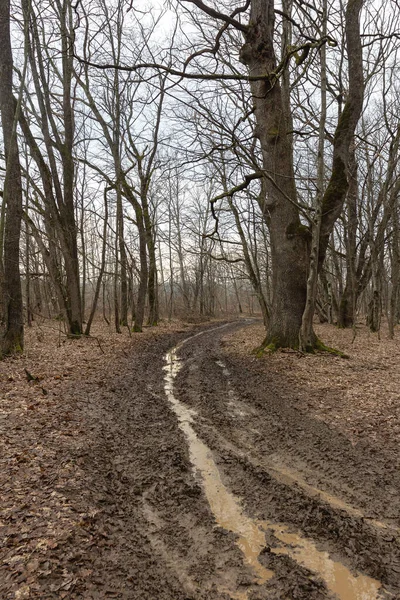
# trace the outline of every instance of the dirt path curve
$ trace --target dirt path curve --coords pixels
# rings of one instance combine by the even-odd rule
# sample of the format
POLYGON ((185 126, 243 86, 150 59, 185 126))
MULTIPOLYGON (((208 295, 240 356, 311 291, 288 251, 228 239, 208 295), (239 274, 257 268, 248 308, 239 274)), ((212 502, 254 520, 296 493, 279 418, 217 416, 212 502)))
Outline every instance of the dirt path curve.
POLYGON ((285 383, 252 378, 245 364, 235 364, 224 352, 224 333, 242 325, 227 325, 189 339, 167 354, 167 394, 189 445, 191 460, 217 524, 236 535, 236 541, 251 575, 244 582, 234 576, 214 583, 220 591, 226 591, 231 598, 340 598, 344 600, 372 600, 379 597, 399 597, 399 539, 399 474, 392 471, 386 457, 355 448, 341 436, 322 423, 309 418, 280 398, 277 385, 285 383))
MULTIPOLYGON (((11 555, 0 569, 0 598, 8 599, 129 600, 315 600, 319 599, 366 600, 400 597, 400 545, 399 500, 400 478, 385 450, 353 447, 343 436, 297 409, 295 400, 289 401, 284 377, 254 372, 254 357, 237 358, 227 351, 227 336, 246 326, 244 321, 142 337, 101 372, 94 370, 90 378, 63 382, 57 390, 60 416, 66 411, 62 427, 74 427, 75 435, 52 447, 52 431, 40 423, 43 445, 50 445, 60 467, 53 481, 43 476, 42 497, 57 498, 62 510, 33 528, 30 524, 33 514, 26 515, 21 530, 6 534, 11 555), (28 564, 20 550, 28 535, 31 552, 28 564), (63 525, 63 534, 55 538, 54 528, 63 525)), ((9 516, 15 530, 22 506, 9 516)))
MULTIPOLYGON (((399 539, 398 506, 399 474, 392 472, 386 457, 355 449, 340 435, 281 399, 279 392, 286 383, 250 374, 252 356, 237 365, 224 350, 224 335, 246 325, 242 322, 214 327, 191 336, 161 337, 157 346, 148 345, 126 378, 122 402, 114 400, 100 418, 107 426, 107 440, 113 442, 105 456, 117 454, 110 469, 112 499, 117 498, 125 530, 130 528, 130 546, 126 560, 131 574, 124 591, 126 598, 205 599, 306 599, 339 598, 343 600, 374 600, 380 597, 399 597, 399 539), (109 423, 112 413, 115 417, 114 428, 109 423)), ((120 381, 114 390, 122 391, 120 381)))

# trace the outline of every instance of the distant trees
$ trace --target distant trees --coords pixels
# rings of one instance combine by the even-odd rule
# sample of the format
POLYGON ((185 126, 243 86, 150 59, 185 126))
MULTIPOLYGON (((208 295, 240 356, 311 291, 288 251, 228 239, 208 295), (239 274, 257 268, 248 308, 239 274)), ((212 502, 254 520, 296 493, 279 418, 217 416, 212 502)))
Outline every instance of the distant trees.
POLYGON ((60 310, 64 315, 70 334, 78 336, 82 334, 82 313, 75 198, 75 130, 73 76, 73 49, 74 37, 71 3, 67 0, 57 0, 50 9, 38 10, 32 2, 21 0, 25 22, 25 35, 33 88, 26 90, 25 105, 19 116, 19 123, 31 157, 36 166, 35 176, 31 173, 26 173, 26 177, 30 178, 34 192, 30 207, 41 217, 38 223, 27 215, 25 220, 41 252, 57 295, 60 310), (47 43, 51 39, 56 40, 55 47, 47 43), (43 137, 39 142, 37 135, 39 129, 43 137), (47 237, 42 236, 41 224, 47 237))
MULTIPOLYGON (((156 239, 151 201, 151 187, 157 165, 160 132, 165 89, 165 78, 159 77, 149 85, 144 81, 140 83, 129 74, 124 74, 117 70, 101 73, 89 67, 90 62, 107 53, 114 64, 123 60, 140 61, 143 53, 148 52, 148 41, 156 22, 151 22, 139 35, 134 45, 123 29, 124 7, 121 2, 112 7, 103 1, 96 6, 97 32, 90 37, 89 30, 91 19, 90 11, 84 14, 87 31, 83 52, 85 62, 82 68, 77 67, 76 78, 85 96, 85 102, 89 109, 88 117, 95 120, 102 133, 101 144, 111 158, 113 172, 107 175, 107 184, 116 192, 116 264, 119 268, 118 277, 121 283, 120 300, 116 294, 116 329, 121 325, 128 325, 128 289, 127 256, 124 237, 125 221, 123 211, 123 199, 133 208, 134 217, 131 221, 137 229, 139 244, 139 285, 135 306, 134 331, 142 331, 147 297, 149 306, 148 325, 156 325, 159 319, 158 310, 156 239)), ((92 161, 88 165, 99 171, 99 164, 92 161)))

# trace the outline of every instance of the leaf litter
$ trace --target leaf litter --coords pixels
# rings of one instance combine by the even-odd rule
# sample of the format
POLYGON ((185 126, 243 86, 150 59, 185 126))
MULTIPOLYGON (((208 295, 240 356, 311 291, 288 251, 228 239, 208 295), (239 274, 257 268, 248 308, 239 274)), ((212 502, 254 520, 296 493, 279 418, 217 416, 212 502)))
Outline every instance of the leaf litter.
POLYGON ((155 329, 147 329, 140 335, 129 335, 127 330, 120 335, 111 332, 105 324, 94 323, 93 336, 71 341, 54 328, 38 325, 26 330, 26 349, 23 356, 3 360, 0 364, 0 594, 1 599, 50 598, 105 598, 120 597, 115 587, 99 569, 94 573, 91 556, 108 541, 107 522, 101 513, 102 489, 89 490, 91 484, 81 463, 89 453, 95 429, 85 411, 89 395, 108 387, 108 379, 125 368, 127 357, 145 342, 155 341, 160 335, 182 329, 182 322, 166 323, 155 329))
MULTIPOLYGON (((348 360, 326 353, 309 355, 294 351, 283 350, 263 356, 258 362, 258 369, 284 376, 288 384, 282 393, 295 402, 297 406, 341 432, 354 444, 364 441, 393 451, 393 460, 399 460, 400 434, 400 331, 396 332, 395 340, 387 339, 386 333, 382 331, 380 335, 371 333, 366 326, 358 324, 355 332, 351 329, 340 329, 332 325, 315 326, 317 334, 327 346, 336 348, 348 355, 348 360)), ((249 355, 265 336, 263 326, 258 323, 227 337, 227 351, 239 355, 249 355)))

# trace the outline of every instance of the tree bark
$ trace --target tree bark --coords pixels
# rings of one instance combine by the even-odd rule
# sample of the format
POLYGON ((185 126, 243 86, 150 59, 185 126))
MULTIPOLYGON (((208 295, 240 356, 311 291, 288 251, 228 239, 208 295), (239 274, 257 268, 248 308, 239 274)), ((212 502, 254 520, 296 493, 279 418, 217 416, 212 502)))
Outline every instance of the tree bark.
POLYGON ((133 330, 136 332, 141 332, 143 327, 146 299, 148 280, 148 267, 146 235, 145 228, 140 217, 140 221, 138 218, 139 245, 140 267, 140 274, 138 294, 136 305, 135 320, 133 330))
MULTIPOLYGON (((107 194, 111 189, 106 187, 104 190, 104 214, 103 237, 102 244, 101 263, 97 281, 95 291, 93 302, 90 314, 87 323, 85 331, 85 335, 88 336, 90 335, 91 326, 95 315, 102 282, 105 268, 106 257, 107 243, 108 212, 108 205, 107 194)), ((104 310, 104 299, 103 301, 103 312, 104 310)))
POLYGON ((147 288, 149 307, 148 321, 147 322, 149 326, 156 326, 159 320, 158 307, 157 271, 156 258, 156 248, 153 223, 150 215, 147 196, 147 194, 142 196, 143 215, 143 219, 146 235, 146 239, 148 254, 148 281, 147 288))
POLYGON ((0 4, 0 106, 6 162, 6 175, 4 184, 3 203, 5 210, 4 243, 3 252, 1 302, 2 313, 0 317, 0 356, 23 352, 24 343, 23 310, 20 269, 20 239, 22 212, 22 193, 21 172, 16 132, 17 114, 18 108, 13 97, 12 81, 13 65, 10 31, 10 0, 3 0, 0 4))
POLYGON ((71 6, 69 0, 64 0, 60 6, 60 25, 62 56, 63 111, 64 133, 64 143, 60 153, 62 158, 63 172, 63 191, 64 201, 59 208, 66 240, 66 247, 64 253, 65 268, 67 285, 67 311, 70 334, 79 336, 82 332, 82 311, 79 268, 79 262, 77 240, 78 235, 75 217, 74 187, 75 183, 75 172, 73 155, 74 133, 74 119, 71 90, 73 69, 72 28, 71 6))
POLYGON ((357 277, 356 259, 357 249, 357 209, 358 187, 358 179, 357 175, 358 167, 356 160, 354 143, 353 142, 349 158, 349 186, 347 196, 347 226, 345 229, 346 251, 346 283, 339 303, 338 326, 342 328, 352 327, 354 323, 358 295, 359 281, 357 277))
MULTIPOLYGON (((301 223, 294 176, 290 115, 287 105, 287 96, 276 74, 277 64, 273 43, 274 29, 274 0, 252 0, 249 25, 244 34, 245 42, 241 50, 241 60, 248 66, 250 77, 263 77, 269 73, 269 78, 250 82, 257 127, 256 134, 260 139, 265 176, 266 198, 260 201, 260 207, 269 227, 271 240, 272 282, 273 295, 270 323, 263 346, 273 348, 284 346, 298 348, 299 336, 307 295, 307 274, 309 263, 311 234, 309 228, 301 223)), ((341 212, 348 188, 348 161, 350 144, 362 109, 364 88, 362 64, 362 52, 359 29, 359 16, 363 0, 348 0, 346 12, 346 38, 348 55, 349 87, 347 99, 334 136, 332 173, 321 203, 321 218, 319 244, 317 251, 319 270, 323 263, 330 236, 335 222, 341 212)), ((317 341, 314 335, 313 344, 317 341)))
POLYGON ((325 258, 326 252, 335 221, 340 216, 349 186, 349 164, 351 157, 351 146, 357 124, 361 115, 364 97, 363 63, 359 21, 363 0, 348 0, 345 17, 345 25, 348 60, 348 70, 349 84, 346 102, 339 118, 335 133, 333 147, 332 173, 322 201, 322 216, 319 251, 319 263, 321 267, 325 258))
MULTIPOLYGON (((321 66, 320 70, 321 82, 321 92, 320 96, 321 104, 321 110, 319 126, 318 152, 317 159, 317 194, 315 206, 315 213, 312 225, 312 240, 309 265, 309 271, 307 281, 307 290, 306 303, 302 319, 302 323, 299 335, 299 346, 304 351, 312 351, 315 345, 316 339, 313 326, 313 319, 315 311, 317 294, 318 278, 319 249, 322 215, 322 198, 324 189, 325 171, 325 155, 324 151, 325 143, 325 131, 327 112, 327 80, 326 57, 326 48, 324 44, 320 50, 320 56, 321 66)), ((322 34, 326 37, 327 31, 327 2, 324 0, 322 11, 323 27, 322 34)))
POLYGON ((121 290, 120 305, 121 309, 120 314, 120 324, 123 326, 128 326, 128 289, 127 266, 127 260, 124 235, 124 222, 122 200, 121 192, 117 188, 117 219, 118 223, 117 230, 119 251, 120 271, 121 290))
POLYGON ((266 338, 263 345, 274 347, 298 347, 299 334, 306 297, 306 271, 308 260, 310 231, 301 224, 298 209, 296 205, 297 196, 294 176, 292 147, 289 133, 291 129, 280 83, 274 75, 277 63, 273 45, 274 25, 274 0, 253 0, 251 4, 250 21, 244 44, 241 50, 241 60, 248 66, 250 76, 262 76, 267 73, 271 74, 269 80, 251 81, 251 89, 257 125, 256 134, 260 140, 262 152, 263 168, 267 175, 265 181, 266 197, 260 199, 260 207, 269 227, 270 232, 273 294, 270 320, 266 338))
POLYGON ((392 226, 393 230, 392 234, 391 273, 391 284, 390 305, 388 325, 389 327, 389 335, 390 339, 394 339, 394 330, 397 323, 397 313, 399 296, 400 280, 400 241, 399 222, 398 207, 396 202, 392 212, 392 226))

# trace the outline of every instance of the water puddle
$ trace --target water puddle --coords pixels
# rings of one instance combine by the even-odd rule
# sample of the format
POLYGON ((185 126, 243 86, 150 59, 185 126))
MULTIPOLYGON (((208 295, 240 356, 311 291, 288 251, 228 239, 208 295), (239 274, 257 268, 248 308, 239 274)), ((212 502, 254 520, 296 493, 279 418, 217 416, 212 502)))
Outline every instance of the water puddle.
POLYGON ((324 581, 327 588, 342 600, 374 600, 378 598, 378 594, 381 584, 376 580, 360 574, 355 576, 341 563, 332 560, 327 552, 319 551, 312 540, 304 538, 297 533, 290 533, 286 526, 269 522, 264 522, 265 528, 273 531, 275 537, 286 545, 278 548, 272 548, 271 552, 278 555, 287 555, 301 565, 320 576, 324 581))
MULTIPOLYGON (((165 357, 166 364, 165 368, 164 387, 167 398, 178 419, 180 428, 184 433, 189 445, 190 459, 194 468, 201 476, 204 491, 217 524, 224 529, 238 535, 237 544, 243 554, 245 562, 251 567, 256 577, 254 583, 260 585, 273 578, 274 572, 264 567, 259 560, 259 556, 266 544, 264 531, 269 530, 282 545, 271 549, 274 554, 288 556, 323 579, 328 589, 341 600, 377 600, 381 584, 377 581, 361 574, 354 575, 342 564, 332 560, 327 552, 319 551, 312 540, 304 538, 297 533, 290 532, 287 526, 266 521, 260 524, 243 513, 239 499, 232 494, 223 483, 211 451, 198 437, 192 426, 196 411, 186 406, 175 397, 174 390, 174 381, 182 365, 176 353, 193 336, 169 351, 165 357)), ((249 593, 223 588, 220 589, 236 600, 247 600, 249 593)), ((281 473, 284 477, 295 479, 290 472, 281 473)), ((219 367, 226 369, 225 365, 220 361, 219 367)), ((306 482, 301 482, 306 486, 306 482)))
MULTIPOLYGON (((262 584, 272 578, 274 573, 263 566, 258 559, 260 553, 265 546, 265 534, 261 527, 243 513, 239 500, 230 493, 222 482, 221 477, 210 450, 198 437, 192 426, 193 418, 197 413, 193 410, 188 408, 175 397, 173 388, 174 380, 180 369, 180 362, 177 356, 177 347, 166 354, 165 381, 165 391, 168 399, 179 421, 180 428, 184 432, 189 444, 190 459, 195 469, 200 473, 205 494, 218 525, 224 529, 238 535, 237 544, 243 553, 246 562, 253 570, 256 576, 256 583, 262 584)), ((228 591, 232 598, 243 600, 247 599, 247 593, 228 591)))

